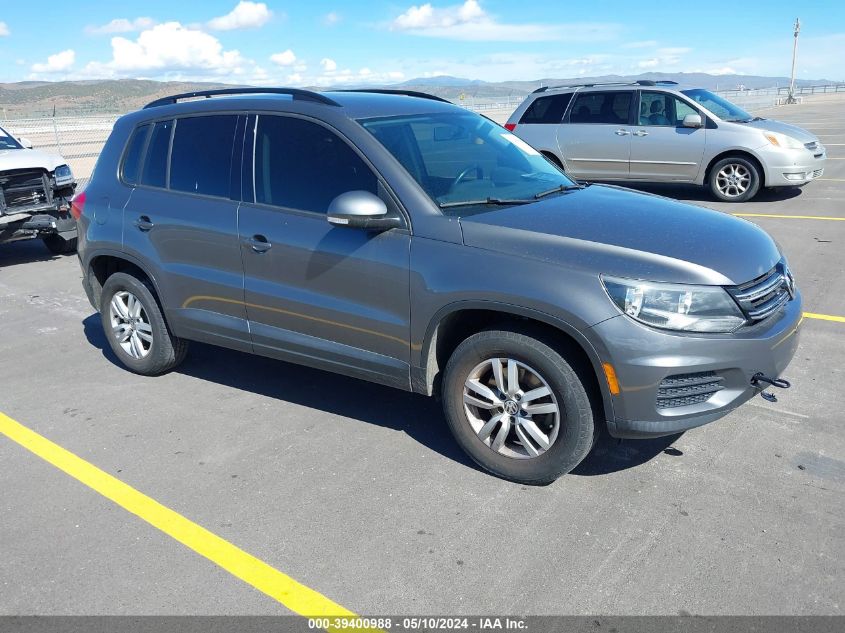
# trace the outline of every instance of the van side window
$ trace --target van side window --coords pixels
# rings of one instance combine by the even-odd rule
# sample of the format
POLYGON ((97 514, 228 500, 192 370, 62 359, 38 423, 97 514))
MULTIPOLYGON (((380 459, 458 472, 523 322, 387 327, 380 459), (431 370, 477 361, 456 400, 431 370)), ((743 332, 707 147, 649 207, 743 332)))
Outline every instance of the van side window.
POLYGON ((150 127, 150 124, 143 124, 134 130, 127 146, 124 156, 121 171, 123 180, 128 184, 134 185, 138 183, 139 171, 142 159, 142 154, 150 127))
POLYGON ((363 190, 378 195, 378 182, 374 173, 347 143, 327 128, 312 122, 292 117, 261 115, 258 119, 255 147, 255 201, 260 203, 313 212, 326 213, 332 200, 340 194, 355 190, 363 190))
POLYGON ((156 187, 167 187, 167 161, 171 134, 173 127, 173 120, 156 122, 152 131, 141 176, 141 184, 156 187))
POLYGON ((537 98, 527 109, 521 118, 519 124, 560 124, 566 109, 572 97, 572 93, 555 95, 537 98))
POLYGON ((570 111, 569 119, 571 123, 616 124, 627 124, 629 119, 629 110, 632 97, 632 91, 621 91, 617 92, 603 91, 601 92, 585 92, 577 93, 575 101, 570 111))
POLYGON ((641 91, 639 116, 638 120, 640 126, 669 126, 674 127, 682 125, 684 117, 688 114, 698 114, 697 110, 693 109, 689 104, 668 93, 641 91))
POLYGON ((237 115, 209 115, 177 119, 172 144, 170 167, 170 189, 178 191, 213 196, 228 197, 230 188, 233 147, 237 119, 237 115))

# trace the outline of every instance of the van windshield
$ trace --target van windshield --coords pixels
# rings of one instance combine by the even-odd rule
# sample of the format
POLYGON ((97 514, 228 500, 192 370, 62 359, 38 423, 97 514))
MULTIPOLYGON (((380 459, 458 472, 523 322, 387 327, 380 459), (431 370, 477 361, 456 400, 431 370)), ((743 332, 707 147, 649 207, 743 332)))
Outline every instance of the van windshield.
POLYGON ((22 146, 9 134, 2 128, 0 128, 0 150, 13 149, 22 149, 22 146))
POLYGON ((680 91, 685 95, 701 105, 724 121, 731 122, 748 122, 754 120, 753 116, 736 105, 714 93, 704 89, 690 89, 680 91))
POLYGON ((378 140, 402 165, 447 215, 464 215, 469 207, 519 204, 534 202, 537 198, 578 186, 534 149, 516 136, 485 118, 470 112, 443 113, 397 116, 359 120, 360 124, 378 140))

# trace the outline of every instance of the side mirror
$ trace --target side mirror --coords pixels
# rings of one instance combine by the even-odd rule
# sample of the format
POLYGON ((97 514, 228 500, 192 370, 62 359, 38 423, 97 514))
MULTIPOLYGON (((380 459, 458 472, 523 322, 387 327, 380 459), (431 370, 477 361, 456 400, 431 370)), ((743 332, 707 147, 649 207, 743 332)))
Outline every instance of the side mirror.
POLYGON ((402 226, 401 218, 389 215, 386 204, 377 196, 367 191, 356 190, 340 194, 329 205, 327 217, 329 223, 336 226, 378 231, 383 231, 402 226))
POLYGON ((683 127, 692 128, 698 128, 702 127, 702 117, 698 114, 687 114, 684 118, 682 124, 683 127))
POLYGON ((23 137, 18 137, 18 139, 17 139, 20 143, 25 149, 32 149, 33 145, 31 141, 27 138, 23 137))

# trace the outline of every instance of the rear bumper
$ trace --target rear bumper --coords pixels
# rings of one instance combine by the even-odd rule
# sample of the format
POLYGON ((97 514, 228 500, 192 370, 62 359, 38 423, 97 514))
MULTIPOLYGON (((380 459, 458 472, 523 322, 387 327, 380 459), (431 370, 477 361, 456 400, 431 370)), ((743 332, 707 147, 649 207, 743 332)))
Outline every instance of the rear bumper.
POLYGON ((780 376, 793 357, 798 345, 798 329, 803 315, 800 293, 773 316, 736 334, 724 335, 686 335, 649 328, 621 315, 594 326, 591 330, 598 350, 613 350, 600 352, 614 367, 620 386, 620 394, 613 397, 613 416, 607 422, 610 435, 621 438, 645 438, 674 434, 712 422, 726 415, 759 393, 760 389, 751 385, 751 378, 759 372, 772 378, 780 376), (697 386, 685 387, 701 380, 712 381, 718 390, 708 394, 696 394, 697 386))

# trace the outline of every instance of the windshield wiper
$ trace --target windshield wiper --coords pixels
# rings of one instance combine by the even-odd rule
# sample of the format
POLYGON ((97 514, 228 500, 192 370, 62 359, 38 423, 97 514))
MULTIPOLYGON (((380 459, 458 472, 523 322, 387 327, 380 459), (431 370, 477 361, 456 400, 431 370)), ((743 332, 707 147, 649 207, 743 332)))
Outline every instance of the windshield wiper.
POLYGON ((440 203, 439 206, 441 209, 461 206, 484 205, 502 205, 500 206, 527 204, 533 202, 532 200, 518 199, 500 199, 489 197, 485 199, 463 201, 459 201, 440 203))
POLYGON ((554 188, 537 193, 534 197, 535 199, 539 199, 554 193, 570 191, 583 189, 585 187, 583 185, 574 184, 570 185, 560 185, 554 188))

